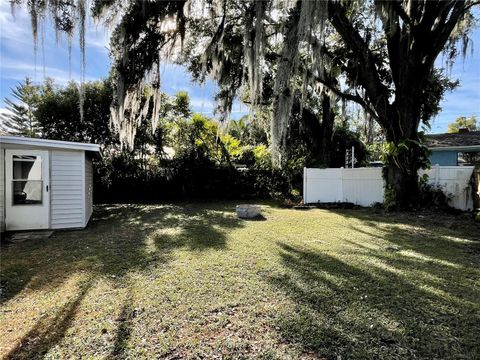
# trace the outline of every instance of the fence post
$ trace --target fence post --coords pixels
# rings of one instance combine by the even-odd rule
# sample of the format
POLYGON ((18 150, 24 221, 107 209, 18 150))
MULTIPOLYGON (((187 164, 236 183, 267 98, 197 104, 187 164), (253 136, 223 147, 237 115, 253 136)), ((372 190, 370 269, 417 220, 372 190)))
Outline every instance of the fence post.
POLYGON ((345 169, 342 167, 340 170, 339 188, 339 194, 340 202, 344 202, 344 173, 345 169))
POLYGON ((439 185, 440 175, 440 166, 441 165, 437 164, 435 166, 435 185, 437 186, 439 185))
POLYGON ((307 184, 308 178, 307 176, 308 172, 306 167, 304 167, 303 176, 304 176, 303 187, 303 203, 306 204, 307 202, 307 184))

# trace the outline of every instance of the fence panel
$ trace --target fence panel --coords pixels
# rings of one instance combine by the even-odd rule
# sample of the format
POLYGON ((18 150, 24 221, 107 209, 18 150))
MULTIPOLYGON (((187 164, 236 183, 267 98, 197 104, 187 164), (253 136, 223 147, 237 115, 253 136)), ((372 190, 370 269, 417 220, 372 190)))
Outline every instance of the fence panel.
MULTIPOLYGON (((358 168, 352 169, 340 168, 316 169, 304 168, 304 203, 331 202, 351 202, 363 206, 369 206, 376 202, 383 202, 384 193, 382 173, 382 168, 358 168)), ((475 167, 441 166, 435 166, 430 169, 419 172, 419 176, 428 173, 430 184, 439 186, 451 199, 450 205, 458 209, 465 210, 473 209, 472 189, 469 183, 475 167)))
POLYGON ((339 202, 343 201, 342 176, 342 169, 340 168, 317 169, 313 168, 304 168, 304 203, 325 202, 339 202))
POLYGON ((369 206, 376 202, 383 203, 384 194, 384 190, 382 174, 382 168, 360 168, 348 169, 342 169, 343 183, 343 194, 344 200, 342 201, 351 202, 363 206, 369 206))
POLYGON ((462 167, 456 166, 440 166, 436 165, 427 170, 423 170, 419 171, 419 176, 425 173, 429 176, 428 183, 434 186, 438 186, 451 200, 449 204, 455 208, 463 210, 473 210, 473 201, 471 181, 472 175, 474 170, 474 166, 466 166, 462 167))

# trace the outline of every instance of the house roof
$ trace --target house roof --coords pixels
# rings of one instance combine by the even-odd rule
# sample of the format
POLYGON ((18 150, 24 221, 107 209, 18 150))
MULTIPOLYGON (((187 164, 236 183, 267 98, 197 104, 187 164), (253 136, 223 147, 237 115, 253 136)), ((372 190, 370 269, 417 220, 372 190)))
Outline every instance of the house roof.
POLYGON ((100 145, 96 144, 63 141, 24 137, 12 136, 0 136, 0 144, 10 144, 30 146, 36 146, 46 148, 57 148, 71 150, 82 150, 96 153, 100 153, 100 145))
POLYGON ((449 150, 466 151, 480 151, 480 131, 469 131, 471 132, 459 133, 452 133, 436 134, 426 135, 425 138, 426 144, 430 150, 435 151, 449 150))

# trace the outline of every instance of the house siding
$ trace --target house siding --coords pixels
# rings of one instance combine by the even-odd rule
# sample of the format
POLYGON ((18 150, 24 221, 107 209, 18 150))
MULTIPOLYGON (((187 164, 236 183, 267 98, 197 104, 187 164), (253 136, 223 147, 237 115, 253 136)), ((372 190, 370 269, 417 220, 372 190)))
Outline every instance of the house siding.
POLYGON ((51 150, 50 182, 51 186, 51 199, 50 210, 51 214, 50 223, 52 229, 75 228, 84 227, 85 223, 84 218, 85 209, 84 182, 84 173, 85 169, 84 160, 85 155, 84 151, 67 151, 51 150))
POLYGON ((431 165, 450 166, 456 166, 458 165, 457 160, 458 162, 458 152, 456 151, 451 151, 448 150, 444 151, 432 151, 432 152, 429 158, 431 165))
POLYGON ((92 214, 93 210, 93 165, 91 159, 86 156, 85 159, 85 221, 84 225, 86 226, 92 214))

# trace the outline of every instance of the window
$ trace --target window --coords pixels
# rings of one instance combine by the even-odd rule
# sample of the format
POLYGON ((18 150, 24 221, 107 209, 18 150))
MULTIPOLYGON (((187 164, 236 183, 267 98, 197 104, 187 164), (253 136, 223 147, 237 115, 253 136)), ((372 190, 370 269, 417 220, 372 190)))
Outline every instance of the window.
POLYGON ((13 167, 12 192, 13 196, 12 203, 14 205, 21 205, 42 204, 43 187, 42 174, 42 162, 40 156, 32 155, 13 155, 12 163, 13 167))

